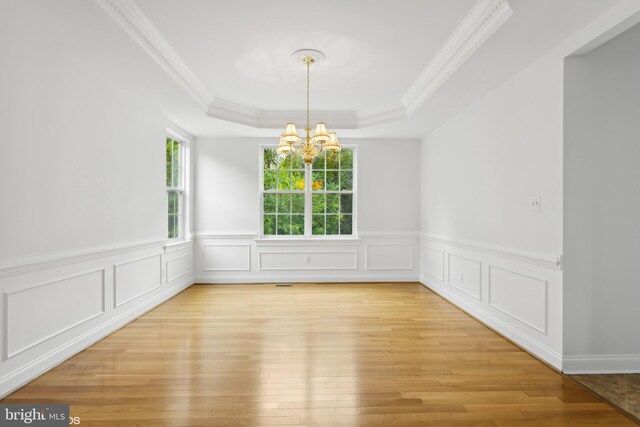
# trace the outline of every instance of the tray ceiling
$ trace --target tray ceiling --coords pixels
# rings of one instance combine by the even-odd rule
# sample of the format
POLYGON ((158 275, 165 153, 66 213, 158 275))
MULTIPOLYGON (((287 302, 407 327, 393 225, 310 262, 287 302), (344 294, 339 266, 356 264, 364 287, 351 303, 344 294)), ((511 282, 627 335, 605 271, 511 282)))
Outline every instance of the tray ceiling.
POLYGON ((363 135, 385 129, 397 135, 421 135, 458 110, 490 89, 621 0, 349 0, 248 0, 238 1, 158 0, 94 0, 97 4, 175 80, 199 110, 199 118, 183 109, 172 114, 184 118, 183 126, 200 129, 197 134, 258 135, 261 129, 280 129, 288 120, 303 124, 305 96, 304 68, 291 60, 290 53, 301 48, 320 49, 328 55, 327 61, 312 69, 311 107, 313 119, 326 121, 333 129, 353 129, 363 135))

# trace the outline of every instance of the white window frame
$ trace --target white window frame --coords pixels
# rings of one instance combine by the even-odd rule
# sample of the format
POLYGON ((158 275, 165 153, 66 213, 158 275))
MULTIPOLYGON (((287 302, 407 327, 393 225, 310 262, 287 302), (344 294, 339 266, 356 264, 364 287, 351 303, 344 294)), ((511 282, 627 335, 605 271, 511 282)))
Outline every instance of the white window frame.
MULTIPOLYGON (((357 147, 354 145, 349 145, 341 144, 343 148, 349 149, 353 151, 353 181, 352 190, 347 193, 353 194, 352 203, 352 235, 312 235, 312 196, 314 193, 311 188, 312 182, 312 166, 305 166, 305 187, 304 191, 296 192, 305 195, 305 210, 304 215, 305 227, 305 231, 304 235, 264 235, 264 194, 291 194, 291 191, 279 190, 264 190, 264 150, 268 148, 275 149, 278 144, 261 144, 259 147, 259 212, 260 234, 258 238, 268 240, 308 240, 312 239, 329 240, 357 240, 357 172, 358 168, 357 161, 357 147)), ((337 190, 329 191, 316 191, 315 194, 330 193, 335 193, 340 194, 346 192, 337 190)))
POLYGON ((179 160, 180 164, 179 169, 180 178, 179 180, 180 184, 178 187, 166 186, 166 192, 165 205, 166 209, 165 216, 165 223, 166 237, 168 242, 176 242, 190 239, 189 231, 189 180, 190 176, 189 169, 190 152, 189 151, 190 145, 188 140, 170 129, 167 128, 165 142, 165 157, 166 155, 166 138, 169 138, 180 145, 179 154, 179 160), (169 238, 168 233, 168 220, 169 216, 168 207, 169 192, 177 192, 179 196, 178 229, 178 235, 173 238, 169 238))

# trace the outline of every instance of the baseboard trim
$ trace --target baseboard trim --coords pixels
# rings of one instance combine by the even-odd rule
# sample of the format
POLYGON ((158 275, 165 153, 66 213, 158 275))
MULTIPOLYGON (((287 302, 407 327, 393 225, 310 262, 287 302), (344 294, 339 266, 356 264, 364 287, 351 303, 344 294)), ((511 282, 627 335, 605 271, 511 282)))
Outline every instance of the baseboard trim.
POLYGON ((524 335, 509 325, 459 298, 444 287, 433 283, 425 276, 421 274, 420 283, 445 299, 479 321, 503 336, 527 352, 557 370, 561 372, 563 360, 562 355, 524 335))
POLYGON ((70 342, 46 354, 37 360, 7 375, 0 380, 0 399, 1 399, 83 350, 87 348, 141 316, 189 287, 194 283, 192 277, 187 277, 179 283, 168 287, 148 300, 143 302, 112 319, 70 342))
POLYGON ((312 276, 290 275, 227 275, 205 276, 198 276, 194 277, 194 282, 202 284, 250 284, 269 283, 284 282, 307 283, 348 283, 371 282, 419 282, 419 276, 414 274, 396 275, 320 275, 312 276))
POLYGON ((632 373, 640 373, 640 355, 599 355, 563 356, 563 372, 567 374, 609 374, 632 373))

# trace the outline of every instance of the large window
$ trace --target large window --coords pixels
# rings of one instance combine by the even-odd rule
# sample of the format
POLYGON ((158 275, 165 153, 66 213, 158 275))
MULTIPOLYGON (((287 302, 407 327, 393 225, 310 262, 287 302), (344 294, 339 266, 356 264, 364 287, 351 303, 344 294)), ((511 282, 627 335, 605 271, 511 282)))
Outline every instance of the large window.
POLYGON ((184 208, 185 190, 184 165, 185 151, 183 142, 168 136, 166 139, 166 177, 167 197, 168 239, 179 239, 184 237, 184 208))
POLYGON ((312 166, 306 169, 301 157, 280 157, 275 154, 275 147, 262 147, 262 212, 263 236, 352 236, 354 232, 354 199, 355 195, 354 176, 354 148, 344 147, 340 153, 324 152, 316 158, 312 166))

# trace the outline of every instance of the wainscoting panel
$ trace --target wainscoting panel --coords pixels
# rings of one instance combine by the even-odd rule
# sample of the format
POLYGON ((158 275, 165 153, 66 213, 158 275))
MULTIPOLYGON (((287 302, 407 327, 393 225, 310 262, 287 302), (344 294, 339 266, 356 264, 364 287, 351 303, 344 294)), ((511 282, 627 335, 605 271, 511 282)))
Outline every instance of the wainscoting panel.
POLYGON ((71 253, 51 254, 35 258, 0 260, 0 295, 3 301, 0 307, 0 328, 2 335, 0 342, 0 398, 111 333, 190 286, 194 282, 191 261, 193 257, 193 241, 185 241, 165 246, 163 241, 113 245, 109 247, 88 248, 71 253))
POLYGON ((448 281, 450 285, 463 292, 481 301, 481 262, 474 260, 451 254, 448 255, 448 281))
POLYGON ((477 242, 466 242, 442 237, 432 238, 428 235, 422 235, 421 269, 424 273, 421 277, 421 282, 432 290, 556 368, 562 369, 562 286, 561 255, 524 253, 490 245, 484 246, 477 242))
POLYGON ((16 291, 4 293, 5 321, 4 327, 5 347, 5 360, 41 343, 70 329, 103 314, 105 310, 105 269, 100 269, 21 289, 16 291))
POLYGON ((361 232, 357 238, 337 238, 281 239, 260 238, 254 230, 230 230, 223 233, 204 233, 196 235, 195 283, 269 283, 285 281, 302 282, 368 282, 419 281, 419 234, 415 232, 361 232))
POLYGON ((489 266, 489 305, 515 319, 541 332, 547 334, 547 282, 493 266, 489 266))
POLYGON ((251 248, 249 244, 242 244, 233 243, 229 244, 207 244, 202 246, 202 270, 207 271, 247 271, 251 269, 251 248))
POLYGON ((166 274, 166 282, 170 283, 187 275, 191 274, 191 258, 190 254, 186 254, 173 259, 167 260, 165 264, 166 274))
POLYGON ((366 263, 365 268, 368 270, 412 270, 412 246, 408 244, 376 243, 366 244, 366 263))
POLYGON ((115 289, 114 303, 116 308, 133 300, 161 286, 161 255, 154 255, 147 257, 114 265, 115 289))
POLYGON ((308 251, 301 252, 285 251, 269 251, 267 252, 260 252, 259 265, 260 270, 355 270, 357 261, 357 251, 330 252, 308 251))
POLYGON ((423 255, 422 253, 423 266, 422 270, 427 274, 439 280, 444 281, 444 251, 442 250, 423 245, 423 255))

